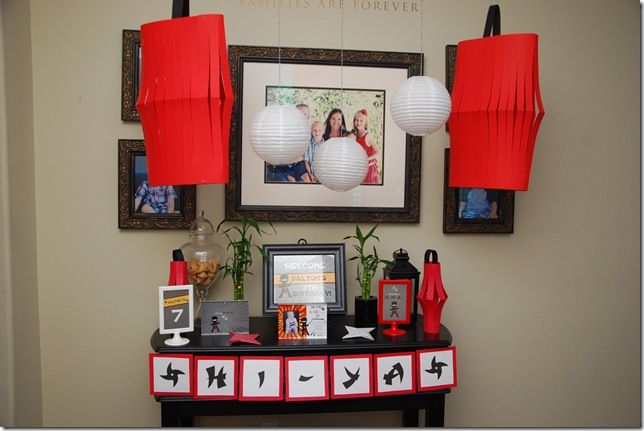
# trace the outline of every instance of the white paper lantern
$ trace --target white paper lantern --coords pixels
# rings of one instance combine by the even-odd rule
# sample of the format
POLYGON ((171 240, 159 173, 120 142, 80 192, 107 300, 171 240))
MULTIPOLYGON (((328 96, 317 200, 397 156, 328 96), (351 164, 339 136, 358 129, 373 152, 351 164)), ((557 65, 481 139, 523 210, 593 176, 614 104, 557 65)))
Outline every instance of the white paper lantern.
POLYGON ((293 106, 274 105, 263 108, 252 120, 250 131, 250 143, 254 152, 263 160, 273 165, 288 164, 304 154, 307 148, 310 138, 310 123, 303 113, 293 106))
POLYGON ((342 192, 350 190, 358 186, 363 182, 368 170, 368 162, 366 153, 362 146, 353 139, 349 138, 333 138, 323 142, 316 151, 313 166, 314 171, 317 178, 324 186, 332 190, 342 192))
POLYGON ((451 98, 445 86, 437 80, 426 76, 414 76, 407 79, 395 92, 392 97, 390 110, 394 121, 405 132, 413 136, 425 136, 430 134, 442 127, 449 117, 451 110, 451 98))

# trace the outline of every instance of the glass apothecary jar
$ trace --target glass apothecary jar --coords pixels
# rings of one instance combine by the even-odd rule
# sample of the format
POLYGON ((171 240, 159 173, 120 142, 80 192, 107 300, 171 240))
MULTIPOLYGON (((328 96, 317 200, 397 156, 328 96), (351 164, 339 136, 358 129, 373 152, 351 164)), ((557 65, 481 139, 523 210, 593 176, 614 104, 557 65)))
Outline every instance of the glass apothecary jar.
POLYGON ((224 248, 214 242, 214 236, 215 230, 211 222, 205 218, 203 210, 200 214, 190 226, 189 235, 190 241, 184 244, 180 247, 187 263, 188 271, 188 279, 189 283, 193 284, 199 303, 196 313, 198 319, 202 301, 206 300, 210 289, 221 276, 223 262, 225 254, 224 248))

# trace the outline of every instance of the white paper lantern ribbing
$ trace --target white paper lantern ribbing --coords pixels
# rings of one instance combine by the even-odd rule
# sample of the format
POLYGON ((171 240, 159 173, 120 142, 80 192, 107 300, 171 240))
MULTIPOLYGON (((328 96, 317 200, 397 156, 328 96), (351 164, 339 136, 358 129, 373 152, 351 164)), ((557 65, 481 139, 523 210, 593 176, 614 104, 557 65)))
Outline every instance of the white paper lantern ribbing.
POLYGON ((254 152, 263 160, 273 165, 288 164, 304 154, 307 148, 310 138, 310 123, 303 113, 293 106, 272 105, 264 108, 256 115, 252 121, 250 131, 250 143, 254 152))
POLYGON ((407 79, 395 92, 392 97, 390 110, 394 121, 402 130, 413 136, 426 136, 437 130, 445 124, 451 112, 451 98, 445 86, 437 80, 426 76, 414 76, 407 79))
POLYGON ((366 153, 362 146, 353 139, 347 138, 333 138, 322 143, 315 153, 313 168, 315 175, 322 185, 334 191, 342 192, 350 190, 358 186, 363 182, 368 170, 368 162, 366 153))

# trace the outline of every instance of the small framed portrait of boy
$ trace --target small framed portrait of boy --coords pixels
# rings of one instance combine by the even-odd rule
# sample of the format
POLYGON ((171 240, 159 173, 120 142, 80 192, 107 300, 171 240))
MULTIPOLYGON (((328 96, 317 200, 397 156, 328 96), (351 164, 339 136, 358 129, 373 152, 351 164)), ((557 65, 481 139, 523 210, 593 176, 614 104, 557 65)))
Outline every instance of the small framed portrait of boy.
POLYGON ((409 324, 410 320, 411 290, 411 284, 410 280, 383 280, 379 280, 378 321, 379 324, 397 323, 395 324, 409 324))
POLYGON ((196 185, 151 185, 148 180, 147 159, 144 140, 136 140, 118 139, 118 197, 119 201, 118 224, 119 229, 188 229, 196 217, 196 185))
POLYGON ((280 304, 278 307, 278 337, 281 340, 298 339, 327 339, 327 304, 280 304))

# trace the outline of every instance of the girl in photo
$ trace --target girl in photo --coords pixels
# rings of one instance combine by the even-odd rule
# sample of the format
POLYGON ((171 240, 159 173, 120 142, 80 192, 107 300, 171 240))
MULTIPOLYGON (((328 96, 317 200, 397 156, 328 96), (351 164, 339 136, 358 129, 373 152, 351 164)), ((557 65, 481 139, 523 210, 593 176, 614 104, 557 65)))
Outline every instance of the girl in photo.
POLYGON ((353 120, 353 133, 357 142, 362 146, 366 153, 368 158, 368 171, 362 184, 382 184, 377 161, 378 150, 373 139, 368 131, 368 119, 366 109, 362 109, 355 113, 353 120))

